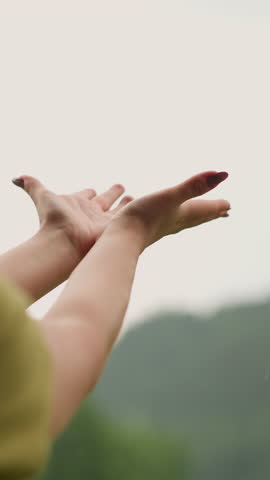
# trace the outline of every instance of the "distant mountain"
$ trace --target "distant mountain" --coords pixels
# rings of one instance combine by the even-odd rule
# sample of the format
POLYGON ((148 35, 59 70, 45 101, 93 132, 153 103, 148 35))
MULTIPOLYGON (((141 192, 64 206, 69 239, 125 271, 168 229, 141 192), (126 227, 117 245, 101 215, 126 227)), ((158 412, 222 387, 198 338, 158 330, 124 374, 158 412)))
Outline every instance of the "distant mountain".
POLYGON ((225 308, 207 319, 178 312, 159 312, 128 332, 114 349, 102 377, 91 398, 115 419, 133 420, 146 419, 156 426, 178 434, 188 442, 194 454, 194 480, 265 480, 270 478, 270 301, 262 303, 225 308))

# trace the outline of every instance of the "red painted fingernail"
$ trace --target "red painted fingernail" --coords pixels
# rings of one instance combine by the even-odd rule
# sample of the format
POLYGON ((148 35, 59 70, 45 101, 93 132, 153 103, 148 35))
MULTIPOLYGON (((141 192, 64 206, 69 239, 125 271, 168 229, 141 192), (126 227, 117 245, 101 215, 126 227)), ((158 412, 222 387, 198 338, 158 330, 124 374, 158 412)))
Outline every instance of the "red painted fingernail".
POLYGON ((208 176, 206 180, 209 187, 213 188, 215 187, 226 179, 228 178, 229 174, 226 172, 219 172, 219 173, 212 175, 208 176))
POLYGON ((12 179, 12 181, 15 185, 20 187, 23 188, 24 188, 24 181, 23 179, 19 177, 20 178, 16 178, 12 179))

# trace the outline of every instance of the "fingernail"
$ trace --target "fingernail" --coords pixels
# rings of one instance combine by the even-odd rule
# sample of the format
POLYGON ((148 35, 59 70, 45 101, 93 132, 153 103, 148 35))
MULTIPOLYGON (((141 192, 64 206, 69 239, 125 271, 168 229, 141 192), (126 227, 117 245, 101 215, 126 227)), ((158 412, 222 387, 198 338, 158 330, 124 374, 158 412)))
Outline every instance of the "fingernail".
POLYGON ((12 181, 15 185, 20 187, 23 188, 24 188, 24 180, 21 178, 20 177, 12 179, 12 181))
POLYGON ((207 182, 208 186, 213 188, 214 187, 221 183, 223 181, 228 178, 229 174, 226 172, 219 172, 219 173, 212 175, 211 174, 208 178, 207 176, 207 182))

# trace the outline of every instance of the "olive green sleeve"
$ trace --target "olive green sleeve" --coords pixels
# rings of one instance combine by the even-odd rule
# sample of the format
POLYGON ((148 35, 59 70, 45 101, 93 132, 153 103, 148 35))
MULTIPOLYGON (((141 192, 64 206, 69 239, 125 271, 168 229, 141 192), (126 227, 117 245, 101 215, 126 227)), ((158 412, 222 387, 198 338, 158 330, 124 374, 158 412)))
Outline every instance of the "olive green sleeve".
POLYGON ((49 454, 51 442, 49 431, 51 388, 51 369, 49 353, 42 339, 37 321, 33 319, 26 313, 27 297, 12 284, 0 277, 0 479, 11 480, 24 479, 40 471, 46 463, 49 454))

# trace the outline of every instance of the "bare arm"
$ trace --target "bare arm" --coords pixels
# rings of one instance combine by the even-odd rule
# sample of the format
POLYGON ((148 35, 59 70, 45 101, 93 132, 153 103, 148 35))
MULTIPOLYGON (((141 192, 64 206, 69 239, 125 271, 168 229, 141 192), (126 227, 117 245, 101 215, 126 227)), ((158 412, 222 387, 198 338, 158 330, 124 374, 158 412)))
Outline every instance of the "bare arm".
POLYGON ((58 300, 48 312, 41 323, 42 332, 53 358, 54 372, 54 387, 53 410, 51 430, 53 435, 57 435, 66 425, 83 399, 95 386, 122 325, 128 304, 139 255, 145 248, 166 235, 176 233, 184 229, 222 217, 228 216, 229 203, 225 200, 209 201, 189 200, 207 192, 227 177, 224 173, 206 172, 179 185, 147 196, 130 203, 109 225, 99 240, 74 271, 58 300))
POLYGON ((55 367, 55 376, 52 425, 52 433, 55 435, 61 431, 72 416, 82 400, 94 387, 120 330, 128 304, 138 258, 142 250, 143 238, 133 229, 124 229, 112 224, 106 230, 99 240, 71 275, 67 285, 57 301, 44 317, 40 325, 44 336, 52 354, 55 367))
POLYGON ((26 294, 29 301, 29 306, 45 295, 66 280, 80 261, 80 257, 62 230, 48 227, 44 227, 37 232, 34 236, 20 245, 8 251, 0 256, 0 274, 7 278, 26 294))
POLYGON ((98 196, 94 190, 90 188, 68 195, 58 195, 48 189, 39 181, 33 177, 24 176, 19 180, 14 180, 15 184, 21 186, 34 202, 40 220, 40 229, 33 237, 23 243, 0 256, 0 274, 7 278, 25 293, 29 302, 28 307, 33 303, 65 281, 84 256, 91 248, 114 216, 122 207, 133 199, 129 196, 124 197, 118 206, 110 211, 110 209, 114 202, 124 191, 124 187, 118 184, 111 187, 106 191, 98 196))

